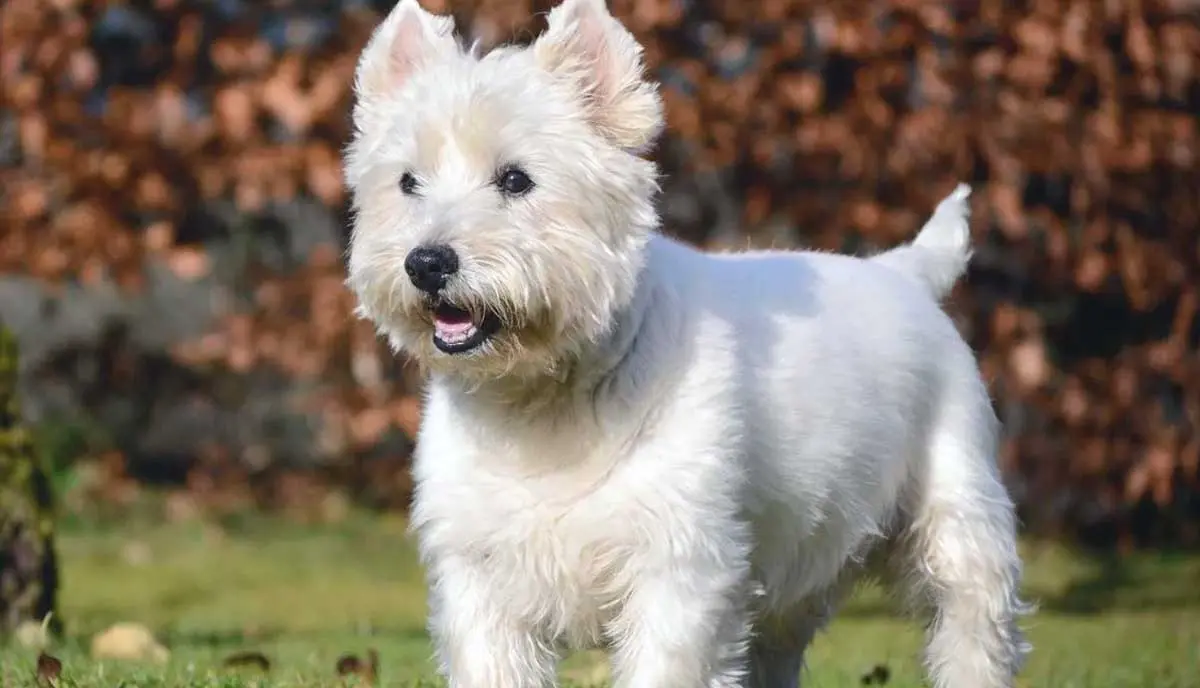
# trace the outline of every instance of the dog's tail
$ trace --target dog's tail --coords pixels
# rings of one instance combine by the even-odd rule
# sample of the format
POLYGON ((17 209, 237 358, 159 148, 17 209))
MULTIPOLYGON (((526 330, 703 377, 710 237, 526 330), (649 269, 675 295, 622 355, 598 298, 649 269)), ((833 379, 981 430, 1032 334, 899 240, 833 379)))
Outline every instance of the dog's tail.
POLYGON ((968 201, 971 190, 967 184, 961 182, 938 206, 912 242, 874 256, 871 260, 897 270, 922 284, 936 300, 941 300, 947 296, 955 284, 965 273, 972 254, 969 224, 970 207, 968 201))

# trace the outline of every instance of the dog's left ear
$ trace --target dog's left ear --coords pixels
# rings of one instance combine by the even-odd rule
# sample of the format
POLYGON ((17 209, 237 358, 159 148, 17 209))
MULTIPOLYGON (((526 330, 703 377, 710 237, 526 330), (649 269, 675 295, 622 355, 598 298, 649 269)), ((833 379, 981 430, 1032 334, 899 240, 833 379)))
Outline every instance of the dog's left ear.
POLYGON ((585 100, 591 122, 601 133, 621 148, 637 153, 645 151, 663 128, 663 109, 656 85, 645 78, 641 47, 632 34, 611 15, 603 0, 565 0, 548 14, 548 29, 531 46, 537 63, 544 69, 571 82, 585 100))

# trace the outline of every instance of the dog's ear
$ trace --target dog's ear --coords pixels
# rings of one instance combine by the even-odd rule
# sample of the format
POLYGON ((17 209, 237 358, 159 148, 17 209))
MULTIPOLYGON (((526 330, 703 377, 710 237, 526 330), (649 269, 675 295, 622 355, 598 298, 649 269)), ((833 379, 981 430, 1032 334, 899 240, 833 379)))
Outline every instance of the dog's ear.
POLYGON ((548 14, 548 29, 532 45, 538 65, 559 77, 569 80, 585 100, 592 123, 600 132, 622 148, 634 152, 642 152, 652 143, 663 127, 662 103, 656 85, 645 78, 641 47, 632 34, 611 15, 603 0, 565 0, 548 14))
POLYGON ((400 0, 383 22, 378 26, 363 51, 359 60, 355 77, 355 92, 361 98, 369 101, 378 99, 393 93, 422 65, 433 59, 459 50, 454 37, 454 19, 450 16, 435 15, 424 10, 416 0, 400 0))

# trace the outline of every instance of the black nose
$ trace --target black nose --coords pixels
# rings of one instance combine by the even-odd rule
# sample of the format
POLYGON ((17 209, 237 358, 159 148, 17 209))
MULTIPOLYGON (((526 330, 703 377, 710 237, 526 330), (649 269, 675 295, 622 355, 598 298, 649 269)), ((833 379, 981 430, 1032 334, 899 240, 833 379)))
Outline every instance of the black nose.
POLYGON ((443 288, 448 278, 459 270, 458 258, 454 250, 446 245, 434 245, 415 248, 406 256, 405 269, 411 281, 418 289, 433 294, 443 288))

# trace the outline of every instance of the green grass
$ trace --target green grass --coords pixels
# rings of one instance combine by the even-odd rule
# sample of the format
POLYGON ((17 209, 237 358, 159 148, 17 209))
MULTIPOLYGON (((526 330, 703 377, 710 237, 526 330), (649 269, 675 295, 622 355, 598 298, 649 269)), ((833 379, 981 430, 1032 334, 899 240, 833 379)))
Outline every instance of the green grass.
MULTIPOLYGON (((125 523, 119 527, 69 527, 59 538, 63 564, 62 611, 69 637, 51 651, 64 661, 63 684, 93 688, 116 686, 337 686, 334 667, 340 655, 377 648, 381 658, 381 686, 433 685, 420 572, 400 520, 356 516, 337 526, 303 526, 254 517, 222 525, 125 523), (94 633, 118 621, 134 621, 148 625, 172 652, 166 667, 89 659, 88 642, 94 633), (269 674, 223 670, 221 661, 232 652, 258 650, 273 662, 269 674)), ((1057 547, 1028 547, 1028 592, 1043 608, 1027 625, 1036 650, 1020 685, 1053 688, 1200 687, 1200 556, 1143 556, 1117 564, 1072 555, 1057 547)), ((889 686, 919 686, 920 630, 915 623, 893 617, 878 590, 866 590, 849 605, 811 650, 806 688, 860 686, 860 676, 876 664, 887 664, 892 676, 889 686)), ((33 685, 35 652, 13 647, 0 650, 0 687, 33 685)), ((567 659, 563 676, 577 685, 602 683, 607 667, 600 654, 584 653, 567 659)))

